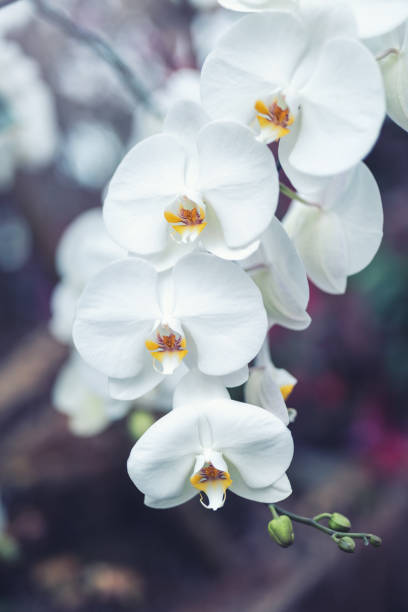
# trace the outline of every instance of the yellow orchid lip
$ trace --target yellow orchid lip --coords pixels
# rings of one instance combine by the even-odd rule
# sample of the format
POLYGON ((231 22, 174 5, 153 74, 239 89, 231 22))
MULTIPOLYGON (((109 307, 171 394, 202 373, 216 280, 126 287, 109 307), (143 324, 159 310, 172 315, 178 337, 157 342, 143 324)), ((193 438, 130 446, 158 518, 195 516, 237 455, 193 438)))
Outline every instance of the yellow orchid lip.
POLYGON ((292 384, 288 384, 280 387, 280 390, 284 400, 285 400, 285 402, 292 392, 294 388, 294 385, 292 384))
POLYGON ((173 231, 172 236, 176 241, 185 243, 194 241, 200 234, 206 226, 208 224, 204 221, 205 217, 205 209, 201 206, 197 205, 185 196, 183 196, 176 212, 172 210, 167 210, 164 212, 164 216, 167 222, 172 225, 173 231))
POLYGON ((186 341, 184 337, 167 327, 162 333, 160 329, 156 331, 156 340, 149 339, 145 341, 145 345, 153 357, 153 368, 163 374, 172 374, 187 354, 186 341))
POLYGON ((254 107, 257 114, 256 116, 261 130, 269 133, 273 140, 278 140, 289 133, 290 131, 289 127, 294 123, 294 118, 288 107, 281 107, 276 98, 269 106, 261 100, 257 100, 254 107))
POLYGON ((212 463, 206 463, 199 471, 190 478, 191 485, 200 491, 200 501, 204 507, 216 510, 224 505, 226 497, 226 490, 232 485, 232 480, 229 473, 215 468, 212 463), (201 491, 205 493, 208 499, 209 504, 205 504, 201 495, 201 491))

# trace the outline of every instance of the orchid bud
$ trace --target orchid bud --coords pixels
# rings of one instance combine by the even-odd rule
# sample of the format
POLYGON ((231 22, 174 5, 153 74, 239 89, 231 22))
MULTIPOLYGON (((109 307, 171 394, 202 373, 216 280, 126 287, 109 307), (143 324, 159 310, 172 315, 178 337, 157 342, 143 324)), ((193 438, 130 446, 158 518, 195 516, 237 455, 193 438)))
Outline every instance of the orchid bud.
POLYGON ((268 524, 268 531, 270 535, 280 547, 288 547, 292 545, 294 541, 294 534, 292 522, 290 518, 286 515, 282 515, 277 518, 272 519, 268 524))
POLYGON ((128 427, 131 434, 134 439, 139 439, 145 432, 154 422, 154 418, 150 413, 142 411, 134 411, 129 418, 128 423, 128 427))
POLYGON ((343 515, 339 513, 335 512, 331 516, 328 524, 330 528, 336 531, 345 532, 349 531, 351 527, 351 524, 348 518, 343 515))
POLYGON ((337 541, 338 547, 343 551, 349 553, 353 553, 355 550, 356 546, 355 542, 351 537, 347 536, 341 538, 341 539, 337 541))
POLYGON ((382 539, 379 537, 375 535, 371 535, 369 538, 369 542, 372 546, 376 547, 380 547, 382 544, 382 539))

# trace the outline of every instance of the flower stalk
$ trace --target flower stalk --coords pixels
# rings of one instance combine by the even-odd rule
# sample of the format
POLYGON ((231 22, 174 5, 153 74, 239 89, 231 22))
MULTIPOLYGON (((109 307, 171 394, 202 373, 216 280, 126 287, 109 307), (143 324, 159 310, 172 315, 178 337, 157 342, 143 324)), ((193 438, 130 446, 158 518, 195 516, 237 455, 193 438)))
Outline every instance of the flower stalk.
POLYGON ((293 513, 275 504, 270 504, 269 508, 272 514, 275 519, 281 516, 286 516, 295 522, 310 526, 330 536, 340 549, 346 552, 354 552, 353 546, 348 546, 347 544, 350 540, 354 542, 354 540, 363 540, 364 544, 376 547, 380 546, 382 542, 380 538, 374 534, 361 532, 348 532, 346 537, 344 531, 336 530, 321 524, 320 521, 325 518, 330 520, 334 514, 330 513, 321 513, 312 518, 302 516, 293 513))

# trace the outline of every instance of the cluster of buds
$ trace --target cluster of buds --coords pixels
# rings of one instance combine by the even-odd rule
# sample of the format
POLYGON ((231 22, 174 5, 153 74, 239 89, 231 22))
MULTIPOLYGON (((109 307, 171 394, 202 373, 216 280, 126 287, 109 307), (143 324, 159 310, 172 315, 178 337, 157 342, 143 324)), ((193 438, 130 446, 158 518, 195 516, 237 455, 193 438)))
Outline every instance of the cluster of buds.
POLYGON ((330 536, 342 552, 353 553, 356 549, 356 540, 361 539, 365 545, 371 545, 375 547, 381 546, 382 542, 381 538, 373 534, 365 533, 350 533, 351 523, 347 517, 337 512, 331 513, 323 513, 311 518, 300 516, 279 508, 272 504, 270 508, 274 518, 268 524, 268 532, 272 539, 281 547, 286 548, 292 545, 295 538, 292 520, 309 526, 317 529, 330 536), (321 519, 327 519, 328 523, 328 528, 320 523, 321 519))

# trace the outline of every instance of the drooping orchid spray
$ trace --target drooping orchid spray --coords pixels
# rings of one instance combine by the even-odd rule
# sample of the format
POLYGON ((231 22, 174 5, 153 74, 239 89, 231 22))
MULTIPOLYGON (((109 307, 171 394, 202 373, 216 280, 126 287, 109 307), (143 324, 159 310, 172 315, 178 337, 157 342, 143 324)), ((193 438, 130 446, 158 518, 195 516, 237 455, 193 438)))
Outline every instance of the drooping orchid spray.
MULTIPOLYGON (((273 516, 268 532, 282 547, 292 543, 291 514, 274 505, 292 493, 286 473, 293 455, 293 441, 289 428, 297 412, 285 405, 297 380, 290 373, 273 365, 269 354, 268 331, 275 324, 299 331, 310 326, 308 278, 323 291, 336 294, 345 292, 348 278, 370 264, 381 243, 383 224, 382 200, 375 178, 363 161, 377 140, 386 112, 402 127, 407 129, 408 67, 406 60, 408 4, 401 0, 329 0, 220 0, 221 6, 246 13, 229 27, 206 59, 201 74, 201 103, 194 101, 195 93, 171 106, 160 131, 135 144, 119 165, 108 187, 103 208, 104 229, 99 215, 95 273, 77 283, 62 265, 63 286, 81 288, 73 329, 74 345, 82 357, 104 380, 106 394, 99 398, 98 425, 117 418, 118 411, 128 412, 130 403, 162 388, 170 412, 155 422, 137 441, 127 462, 130 478, 145 496, 145 504, 158 509, 179 505, 198 495, 204 508, 221 509, 231 492, 251 500, 270 504, 273 516), (275 217, 280 191, 292 199, 283 220, 275 217), (245 402, 232 401, 227 389, 245 384, 245 402), (269 144, 278 142, 279 165, 288 180, 279 184, 277 164, 269 144)), ((347 534, 350 524, 331 515, 328 528, 320 523, 324 515, 302 520, 330 535, 342 551, 353 552, 357 538, 378 546, 380 540, 369 534, 347 534)), ((69 305, 69 322, 74 317, 69 305)))

